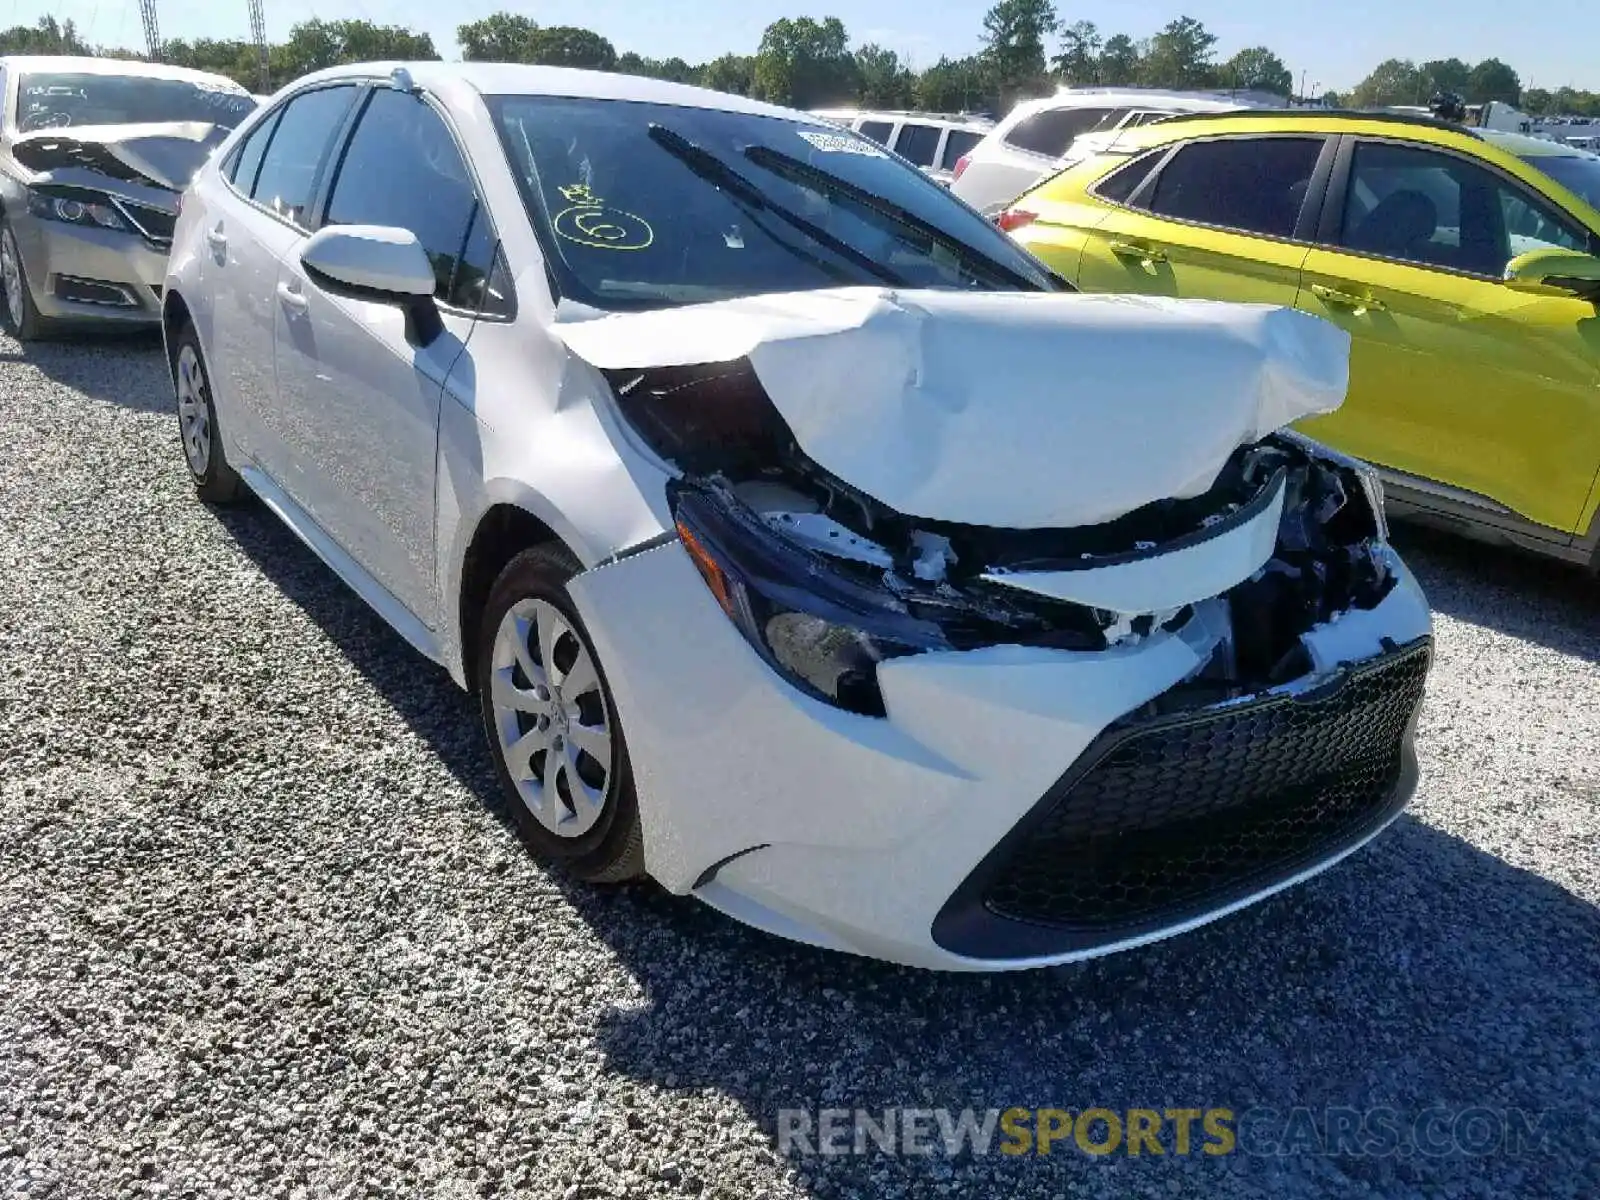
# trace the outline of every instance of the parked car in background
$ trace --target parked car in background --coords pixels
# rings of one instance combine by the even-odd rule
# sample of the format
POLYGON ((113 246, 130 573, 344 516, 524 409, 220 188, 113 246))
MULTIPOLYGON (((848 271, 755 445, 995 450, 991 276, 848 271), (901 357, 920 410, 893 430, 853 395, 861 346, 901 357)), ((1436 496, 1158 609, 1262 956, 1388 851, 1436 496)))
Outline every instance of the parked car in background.
POLYGON ((225 77, 180 68, 111 59, 61 56, 0 57, 0 266, 7 331, 22 340, 35 338, 57 322, 155 323, 159 320, 161 286, 180 194, 210 151, 257 105, 247 91, 225 77))
POLYGON ((1210 94, 1124 88, 1067 88, 1049 97, 1021 102, 954 166, 953 193, 986 215, 996 212, 1043 178, 1060 170, 1076 138, 1086 134, 1130 129, 1181 113, 1230 111, 1258 101, 1210 94))
POLYGON ((956 163, 974 147, 994 125, 991 119, 965 114, 951 114, 834 109, 813 111, 813 115, 853 130, 894 151, 946 187, 952 182, 956 163))
POLYGON ((1317 873, 1379 833, 1407 802, 1416 774, 1411 732, 1432 650, 1427 602, 1387 540, 1380 495, 1367 468, 1279 427, 1342 401, 1349 339, 1333 326, 1284 309, 1075 296, 995 227, 874 141, 753 100, 643 78, 529 66, 433 62, 326 70, 297 81, 227 143, 186 192, 166 282, 165 317, 183 452, 201 498, 221 502, 252 490, 412 645, 478 694, 487 742, 514 820, 534 851, 594 883, 649 876, 747 923, 793 939, 924 966, 971 970, 1026 967, 1104 953, 1189 929, 1317 873))
POLYGON ((1556 142, 1400 115, 1290 111, 1179 118, 1139 131, 1110 152, 1069 169, 1018 200, 1000 220, 1024 245, 1083 290, 1261 302, 1297 307, 1340 325, 1353 336, 1351 390, 1341 410, 1305 421, 1304 430, 1382 468, 1391 504, 1403 512, 1579 563, 1600 564, 1600 157, 1556 142))

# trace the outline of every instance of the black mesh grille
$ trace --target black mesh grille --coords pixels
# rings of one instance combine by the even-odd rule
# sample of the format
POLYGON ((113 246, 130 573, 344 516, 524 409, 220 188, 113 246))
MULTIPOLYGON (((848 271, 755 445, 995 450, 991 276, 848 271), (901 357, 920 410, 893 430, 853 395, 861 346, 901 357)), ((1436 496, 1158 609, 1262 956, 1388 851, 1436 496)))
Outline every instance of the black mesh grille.
POLYGON ((1111 730, 1085 758, 1089 768, 1063 781, 1058 799, 1022 843, 1005 857, 988 882, 983 903, 995 915, 1070 930, 1107 930, 1185 914, 1289 873, 1356 834, 1387 810, 1402 769, 1402 750, 1408 725, 1422 698, 1430 650, 1423 642, 1348 674, 1338 685, 1298 699, 1279 697, 1111 730))

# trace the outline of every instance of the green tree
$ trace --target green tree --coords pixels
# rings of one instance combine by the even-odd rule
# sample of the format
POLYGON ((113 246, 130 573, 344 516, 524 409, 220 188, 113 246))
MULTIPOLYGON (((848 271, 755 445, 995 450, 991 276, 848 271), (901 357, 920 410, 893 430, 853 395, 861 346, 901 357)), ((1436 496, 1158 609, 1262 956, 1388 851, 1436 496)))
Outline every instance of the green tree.
POLYGON ((1216 38, 1197 20, 1184 15, 1167 25, 1151 39, 1150 46, 1140 65, 1139 80, 1149 86, 1179 89, 1205 88, 1214 82, 1213 59, 1216 38))
POLYGON ((276 49, 273 78, 285 81, 316 70, 343 63, 394 60, 435 60, 439 57, 429 36, 400 26, 381 26, 365 20, 345 19, 328 21, 314 19, 292 26, 288 41, 276 49))
POLYGON ((998 103, 991 93, 988 74, 981 59, 972 57, 956 60, 942 57, 938 62, 923 72, 916 82, 915 103, 920 109, 943 112, 992 112, 998 110, 998 103))
POLYGON ((1001 104, 1007 107, 1018 99, 1048 91, 1044 38, 1058 28, 1059 22, 1052 0, 1001 0, 983 17, 984 56, 1001 104))
POLYGON ((896 52, 874 44, 867 44, 854 51, 859 83, 859 101, 863 107, 879 109, 895 109, 908 108, 915 103, 916 78, 902 62, 896 52))
POLYGON ((1350 92, 1349 103, 1353 108, 1367 108, 1425 103, 1429 97, 1423 94, 1428 82, 1415 64, 1409 60, 1392 59, 1382 62, 1350 92))
POLYGON ((751 94, 754 61, 751 57, 729 53, 721 56, 707 64, 702 70, 701 84, 705 87, 730 94, 747 95, 751 94))
POLYGON ((617 56, 613 44, 600 34, 585 28, 569 26, 538 27, 530 36, 527 45, 527 56, 520 61, 537 64, 606 71, 616 66, 617 56))
POLYGON ((1471 70, 1466 92, 1469 99, 1482 103, 1498 101, 1514 105, 1520 103, 1522 92, 1521 81, 1517 72, 1501 60, 1490 58, 1479 63, 1471 70))
POLYGON ((456 31, 465 61, 512 62, 525 62, 533 35, 539 28, 535 22, 525 16, 508 12, 497 12, 477 21, 460 25, 456 31))
POLYGON ((1293 92, 1293 75, 1281 59, 1267 47, 1252 47, 1240 51, 1217 69, 1217 80, 1224 87, 1246 90, 1256 90, 1274 93, 1287 97, 1293 92))
POLYGON ((96 53, 79 35, 71 18, 59 23, 54 16, 43 16, 32 26, 18 25, 0 32, 0 54, 85 55, 96 53))
POLYGON ((1419 98, 1415 103, 1426 104, 1436 95, 1447 93, 1465 97, 1469 90, 1471 67, 1459 58, 1425 61, 1418 69, 1420 77, 1419 98))
POLYGON ((858 91, 856 62, 849 50, 846 29, 839 19, 831 16, 820 21, 807 17, 781 19, 770 24, 764 32, 753 66, 752 94, 773 102, 806 109, 849 101, 858 91))
POLYGON ((1061 51, 1053 61, 1055 72, 1068 85, 1092 85, 1100 82, 1102 41, 1096 25, 1089 21, 1083 20, 1066 27, 1061 34, 1061 51))
POLYGON ((1554 94, 1546 89, 1530 88, 1521 95, 1521 107, 1531 115, 1542 115, 1555 113, 1554 102, 1554 94))
POLYGON ((255 45, 241 40, 200 38, 193 41, 178 39, 164 42, 163 57, 167 63, 227 76, 242 85, 254 89, 259 83, 259 55, 255 45))
POLYGON ((1100 83, 1113 86, 1128 86, 1134 84, 1139 77, 1141 68, 1141 55, 1139 47, 1129 35, 1119 34, 1107 39, 1099 57, 1098 74, 1100 83))

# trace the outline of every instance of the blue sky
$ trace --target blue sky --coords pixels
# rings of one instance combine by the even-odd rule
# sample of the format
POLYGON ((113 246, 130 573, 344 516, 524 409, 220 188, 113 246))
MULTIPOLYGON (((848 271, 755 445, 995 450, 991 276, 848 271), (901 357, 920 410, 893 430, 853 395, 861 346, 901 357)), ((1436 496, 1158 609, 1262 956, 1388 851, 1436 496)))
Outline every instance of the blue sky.
MULTIPOLYGON (((1347 89, 1383 58, 1502 57, 1521 73, 1525 83, 1552 88, 1566 84, 1600 91, 1600 6, 1593 0, 1545 0, 1526 9, 1486 0, 1237 0, 1080 0, 1059 6, 1066 20, 1092 19, 1105 31, 1144 37, 1181 13, 1200 19, 1217 35, 1222 56, 1255 43, 1271 46, 1306 83, 1347 89)), ((311 16, 348 16, 413 26, 429 32, 445 57, 455 56, 454 30, 459 24, 508 6, 546 24, 575 24, 597 29, 622 50, 699 62, 728 50, 753 53, 765 25, 780 16, 839 16, 856 42, 879 41, 924 66, 945 54, 961 56, 978 48, 981 17, 992 0, 687 0, 543 0, 534 6, 476 0, 266 0, 269 37, 282 38, 293 23, 311 16)), ((73 19, 92 42, 140 46, 142 35, 136 0, 57 0, 51 4, 0 0, 4 24, 30 23, 46 11, 73 19)), ((160 23, 164 36, 247 37, 247 0, 160 0, 160 23)))

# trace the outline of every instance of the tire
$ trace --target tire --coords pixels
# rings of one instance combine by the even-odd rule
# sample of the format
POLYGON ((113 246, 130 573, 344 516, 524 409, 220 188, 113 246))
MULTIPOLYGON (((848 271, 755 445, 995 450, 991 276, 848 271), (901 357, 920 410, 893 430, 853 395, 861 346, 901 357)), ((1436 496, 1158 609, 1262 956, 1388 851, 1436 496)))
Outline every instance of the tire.
POLYGON ((9 218, 0 220, 0 314, 3 314, 6 332, 20 342, 34 341, 46 335, 49 329, 48 322, 38 313, 27 278, 26 271, 9 218))
POLYGON ((243 497, 246 490, 242 481, 227 461, 221 439, 211 387, 198 337, 192 324, 186 323, 172 343, 171 366, 177 403, 180 440, 186 462, 200 498, 207 503, 223 505, 234 503, 243 497))
POLYGON ((487 739, 497 775, 522 838, 538 858, 563 866, 571 875, 590 883, 618 883, 642 877, 645 869, 637 795, 626 745, 606 674, 565 586, 581 567, 564 547, 544 544, 517 554, 494 583, 480 618, 474 675, 487 739))

